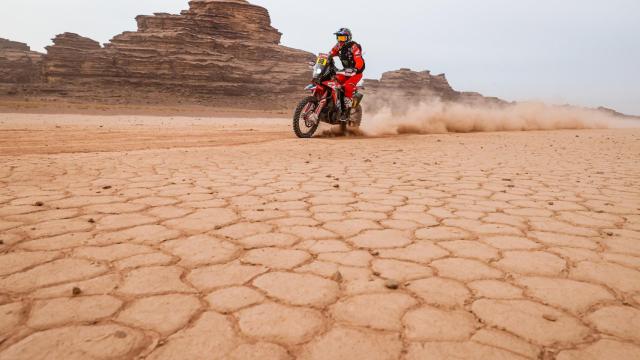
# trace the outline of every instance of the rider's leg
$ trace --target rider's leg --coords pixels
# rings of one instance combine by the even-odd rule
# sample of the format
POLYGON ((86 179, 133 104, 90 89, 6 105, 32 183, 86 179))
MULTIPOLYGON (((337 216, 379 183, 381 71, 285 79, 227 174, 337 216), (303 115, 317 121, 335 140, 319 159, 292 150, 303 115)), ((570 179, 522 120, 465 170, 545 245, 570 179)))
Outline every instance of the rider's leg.
POLYGON ((352 76, 345 80, 344 85, 345 92, 345 96, 350 99, 353 99, 353 94, 354 96, 356 89, 357 91, 357 85, 361 80, 363 76, 363 74, 357 74, 353 76, 352 76))
POLYGON ((342 121, 346 119, 345 115, 346 111, 345 100, 345 84, 349 81, 349 77, 338 73, 335 77, 336 82, 340 84, 342 88, 337 91, 337 100, 336 104, 339 116, 342 121))
POLYGON ((353 97, 357 89, 357 85, 363 77, 363 74, 357 74, 345 80, 344 87, 344 94, 345 98, 343 110, 343 119, 349 118, 349 113, 351 109, 353 102, 353 97))

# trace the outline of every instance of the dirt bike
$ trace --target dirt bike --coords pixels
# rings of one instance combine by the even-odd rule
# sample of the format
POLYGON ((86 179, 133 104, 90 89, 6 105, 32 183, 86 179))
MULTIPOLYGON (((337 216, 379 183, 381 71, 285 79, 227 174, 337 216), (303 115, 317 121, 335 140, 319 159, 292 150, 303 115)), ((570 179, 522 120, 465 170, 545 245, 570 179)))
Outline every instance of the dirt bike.
POLYGON ((333 125, 340 125, 341 133, 346 134, 349 128, 356 129, 360 127, 363 114, 361 104, 364 95, 356 91, 353 98, 353 102, 345 122, 342 118, 342 110, 344 106, 344 96, 343 87, 334 79, 337 74, 346 74, 337 69, 333 58, 326 54, 319 54, 313 66, 313 76, 312 83, 305 88, 313 94, 301 100, 294 112, 293 127, 295 134, 300 138, 309 138, 313 136, 321 121, 333 125))

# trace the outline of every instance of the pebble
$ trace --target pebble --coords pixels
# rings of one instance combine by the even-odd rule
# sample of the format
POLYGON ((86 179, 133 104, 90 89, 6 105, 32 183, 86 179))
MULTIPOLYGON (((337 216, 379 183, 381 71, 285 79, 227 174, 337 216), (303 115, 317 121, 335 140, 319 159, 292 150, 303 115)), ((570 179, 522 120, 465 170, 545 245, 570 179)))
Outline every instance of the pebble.
POLYGON ((72 295, 74 296, 78 296, 79 295, 83 292, 82 291, 79 287, 73 287, 72 291, 72 295))
POLYGON ((385 283, 385 287, 389 289, 395 290, 399 288, 400 287, 400 283, 398 281, 394 280, 387 280, 385 283))

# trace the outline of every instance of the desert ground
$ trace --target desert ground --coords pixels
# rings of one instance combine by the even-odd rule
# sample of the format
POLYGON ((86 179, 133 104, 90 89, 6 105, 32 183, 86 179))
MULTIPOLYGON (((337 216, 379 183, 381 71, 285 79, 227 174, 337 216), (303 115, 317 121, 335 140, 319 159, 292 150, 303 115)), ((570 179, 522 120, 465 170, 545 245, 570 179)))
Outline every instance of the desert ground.
POLYGON ((0 359, 394 359, 640 359, 640 129, 539 131, 366 137, 321 137, 305 141, 294 138, 288 119, 270 116, 263 118, 177 116, 28 114, 0 113, 0 359))

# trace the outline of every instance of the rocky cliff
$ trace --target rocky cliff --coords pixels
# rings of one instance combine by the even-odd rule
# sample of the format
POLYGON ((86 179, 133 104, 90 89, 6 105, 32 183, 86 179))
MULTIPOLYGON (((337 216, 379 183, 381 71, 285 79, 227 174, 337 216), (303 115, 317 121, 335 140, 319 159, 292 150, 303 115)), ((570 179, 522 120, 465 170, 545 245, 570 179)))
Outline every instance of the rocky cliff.
POLYGON ((65 94, 72 97, 123 102, 141 99, 151 102, 181 99, 198 103, 221 102, 225 97, 229 101, 242 103, 243 99, 274 101, 287 101, 287 97, 303 88, 310 78, 307 62, 315 59, 312 54, 280 45, 281 34, 273 27, 267 10, 243 0, 200 0, 189 2, 189 8, 177 15, 161 13, 137 17, 138 31, 119 34, 102 46, 96 41, 71 33, 61 34, 55 37, 44 58, 42 69, 44 88, 50 93, 65 94))
POLYGON ((404 68, 399 70, 387 72, 383 74, 380 80, 370 80, 368 79, 364 81, 364 92, 373 99, 373 102, 376 107, 389 105, 400 106, 402 107, 408 104, 413 104, 432 99, 438 99, 443 101, 487 104, 494 105, 504 105, 509 103, 500 99, 491 97, 486 97, 478 93, 472 92, 460 92, 453 89, 446 78, 445 74, 432 75, 430 71, 424 71, 418 72, 404 68))
POLYGON ((408 98, 430 96, 436 96, 445 99, 452 99, 457 96, 457 92, 452 89, 444 74, 437 75, 433 75, 428 71, 417 72, 404 68, 399 70, 387 72, 383 74, 380 80, 365 80, 364 85, 368 92, 372 94, 380 94, 384 92, 408 98))
POLYGON ((0 83, 7 89, 12 88, 8 91, 16 91, 14 86, 41 82, 41 66, 43 54, 32 51, 27 44, 12 41, 0 38, 0 83))

